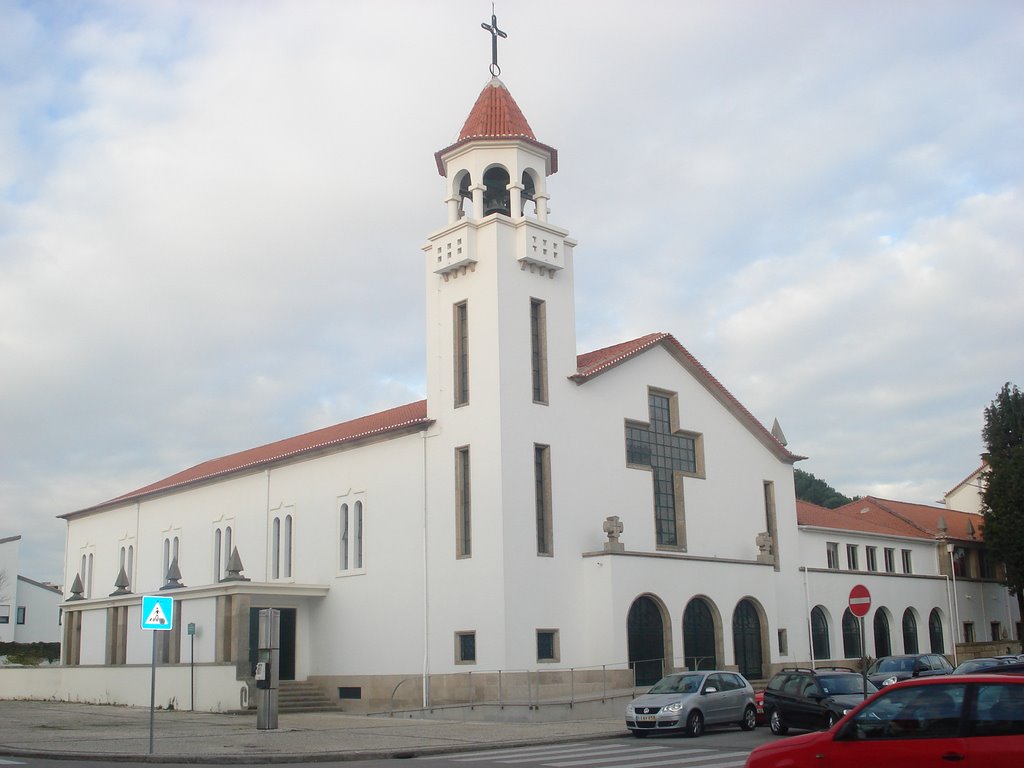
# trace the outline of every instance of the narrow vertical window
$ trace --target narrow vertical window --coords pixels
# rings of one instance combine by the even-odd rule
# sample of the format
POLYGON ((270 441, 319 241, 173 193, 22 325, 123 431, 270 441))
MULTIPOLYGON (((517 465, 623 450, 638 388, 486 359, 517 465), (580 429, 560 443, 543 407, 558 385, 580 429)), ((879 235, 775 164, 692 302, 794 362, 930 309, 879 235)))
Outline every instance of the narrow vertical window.
POLYGON ((858 546, 853 544, 847 544, 847 552, 848 570, 859 570, 858 546))
POLYGON ((469 399, 468 333, 468 303, 464 301, 454 305, 453 312, 454 352, 453 356, 454 368, 454 406, 468 405, 469 399))
POLYGON ((868 571, 878 571, 877 560, 877 546, 866 546, 866 566, 868 571))
POLYGON ((553 555, 552 530, 551 473, 550 466, 550 446, 534 444, 535 495, 535 511, 536 517, 537 555, 553 555))
POLYGON ((172 540, 171 549, 171 556, 172 562, 178 561, 180 566, 179 555, 179 539, 176 535, 172 540))
POLYGON ((460 558, 470 557, 472 553, 471 542, 471 485, 470 450, 468 446, 464 446, 455 449, 456 516, 456 556, 460 558))
MULTIPOLYGON (((16 623, 23 626, 26 622, 26 606, 17 606, 16 611, 16 623)), ((999 625, 997 621, 992 625, 997 628, 999 625)), ((998 639, 997 635, 993 634, 993 639, 998 639)))
POLYGON ((339 537, 339 570, 347 570, 349 567, 349 557, 348 553, 349 541, 349 508, 348 504, 342 504, 340 508, 339 519, 340 536, 339 537))
POLYGON ((913 573, 911 555, 912 557, 912 551, 908 549, 901 549, 903 573, 909 574, 913 573))
POLYGON ((224 537, 223 558, 225 565, 225 573, 222 575, 226 575, 227 568, 230 561, 230 557, 233 550, 232 532, 232 528, 229 526, 225 528, 224 537))
POLYGON ((774 483, 771 481, 763 481, 763 489, 766 524, 766 529, 769 536, 770 555, 774 564, 774 570, 779 571, 781 566, 779 555, 779 549, 776 508, 774 489, 774 483))
POLYGON ((830 569, 835 570, 839 570, 839 564, 838 543, 832 542, 826 542, 827 566, 830 569))
POLYGON ((281 521, 279 517, 274 517, 272 525, 272 540, 271 544, 272 568, 272 578, 276 579, 280 578, 280 550, 281 528, 281 521))
POLYGON ((160 575, 161 584, 166 579, 166 575, 169 569, 170 561, 170 538, 165 538, 163 542, 162 561, 162 569, 160 575))
POLYGON ((214 581, 218 581, 223 576, 222 567, 222 547, 223 545, 221 529, 217 528, 214 532, 214 581))
POLYGON ((88 556, 86 592, 87 597, 92 597, 93 593, 93 576, 94 556, 91 552, 88 556))
POLYGON ((884 548, 883 550, 885 571, 888 573, 895 573, 895 550, 892 548, 884 548))
POLYGON ((134 546, 129 544, 127 554, 126 575, 128 576, 129 584, 129 588, 130 588, 133 575, 133 560, 134 546))
POLYGON ((532 395, 534 403, 548 404, 547 360, 546 337, 546 302, 536 299, 530 300, 531 357, 532 383, 532 395))
POLYGON ((293 520, 291 515, 285 516, 285 524, 283 552, 284 564, 284 578, 291 578, 292 574, 292 551, 293 529, 293 520))
POLYGON ((354 520, 355 532, 353 558, 354 568, 359 569, 363 568, 363 506, 362 501, 356 501, 354 507, 354 520))

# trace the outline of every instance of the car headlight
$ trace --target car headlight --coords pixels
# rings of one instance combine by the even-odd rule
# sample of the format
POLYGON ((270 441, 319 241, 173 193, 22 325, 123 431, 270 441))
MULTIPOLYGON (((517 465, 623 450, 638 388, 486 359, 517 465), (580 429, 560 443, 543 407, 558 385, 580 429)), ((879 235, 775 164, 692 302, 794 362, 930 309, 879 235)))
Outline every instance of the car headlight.
POLYGON ((843 716, 847 715, 851 710, 850 708, 844 708, 842 711, 843 716))
POLYGON ((631 716, 635 714, 634 706, 632 703, 628 704, 625 711, 626 711, 626 715, 631 716))
POLYGON ((884 680, 881 685, 884 687, 892 684, 898 682, 898 677, 894 675, 889 677, 884 680))
POLYGON ((677 712, 684 708, 682 702, 676 702, 663 707, 662 710, 664 712, 677 712))

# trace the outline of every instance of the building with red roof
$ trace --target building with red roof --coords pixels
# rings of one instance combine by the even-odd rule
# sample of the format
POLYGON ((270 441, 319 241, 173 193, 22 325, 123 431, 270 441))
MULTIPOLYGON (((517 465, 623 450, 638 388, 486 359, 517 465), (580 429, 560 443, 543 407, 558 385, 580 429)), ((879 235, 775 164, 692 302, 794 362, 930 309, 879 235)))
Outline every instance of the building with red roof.
MULTIPOLYGON (((534 702, 541 671, 553 698, 633 689, 680 667, 730 667, 755 680, 811 655, 806 596, 835 575, 808 550, 802 532, 904 541, 916 560, 935 538, 906 510, 876 509, 863 513, 798 509, 792 466, 803 457, 790 451, 777 424, 770 431, 672 335, 660 331, 579 355, 575 346, 575 239, 549 219, 550 180, 559 168, 556 149, 539 141, 505 84, 495 76, 485 84, 455 142, 436 153, 446 213, 422 247, 427 346, 426 399, 201 463, 116 497, 68 512, 63 677, 51 696, 139 705, 147 693, 134 678, 153 652, 168 669, 160 704, 186 700, 185 662, 197 662, 196 709, 221 710, 249 707, 262 690, 255 678, 260 610, 278 610, 281 642, 270 656, 269 684, 286 687, 305 681, 351 712, 505 699, 534 702), (143 632, 142 596, 172 596, 167 631, 143 632)), ((938 592, 916 593, 923 610, 944 609, 940 576, 938 592)), ((850 573, 821 599, 837 613, 850 573)))

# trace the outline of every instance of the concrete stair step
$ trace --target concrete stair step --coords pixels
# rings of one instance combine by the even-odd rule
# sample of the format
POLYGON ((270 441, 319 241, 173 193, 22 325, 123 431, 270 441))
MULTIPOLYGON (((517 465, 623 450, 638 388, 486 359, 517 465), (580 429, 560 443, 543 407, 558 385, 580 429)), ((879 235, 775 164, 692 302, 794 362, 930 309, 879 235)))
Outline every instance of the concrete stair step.
POLYGON ((278 711, 282 713, 329 712, 337 712, 341 710, 340 705, 336 704, 323 690, 314 684, 307 681, 280 681, 278 692, 278 711))

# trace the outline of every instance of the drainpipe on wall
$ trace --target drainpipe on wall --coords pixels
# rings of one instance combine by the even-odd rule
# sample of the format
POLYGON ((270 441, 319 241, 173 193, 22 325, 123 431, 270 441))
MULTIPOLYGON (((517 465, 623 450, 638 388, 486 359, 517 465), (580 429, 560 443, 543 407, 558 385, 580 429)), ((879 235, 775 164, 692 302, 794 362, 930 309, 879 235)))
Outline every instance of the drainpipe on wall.
POLYGON ((422 432, 423 480, 422 484, 423 502, 423 642, 423 662, 422 703, 423 709, 428 709, 430 705, 429 652, 429 612, 428 567, 428 507, 427 492, 428 482, 427 469, 426 430, 422 432))
POLYGON ((810 615, 811 609, 809 591, 809 584, 807 566, 803 567, 804 575, 805 607, 806 620, 809 634, 808 635, 811 663, 812 669, 816 669, 815 662, 815 657, 813 643, 813 628, 810 615))

